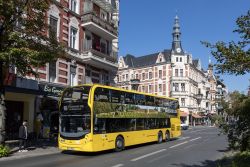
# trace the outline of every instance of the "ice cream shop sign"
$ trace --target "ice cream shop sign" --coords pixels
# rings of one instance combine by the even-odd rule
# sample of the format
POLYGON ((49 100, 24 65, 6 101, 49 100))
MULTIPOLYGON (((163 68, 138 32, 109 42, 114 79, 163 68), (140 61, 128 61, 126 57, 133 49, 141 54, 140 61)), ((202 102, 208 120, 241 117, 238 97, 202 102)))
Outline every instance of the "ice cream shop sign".
POLYGON ((59 85, 44 83, 39 83, 39 89, 47 95, 50 96, 57 96, 57 97, 61 96, 62 93, 64 88, 63 86, 59 85))

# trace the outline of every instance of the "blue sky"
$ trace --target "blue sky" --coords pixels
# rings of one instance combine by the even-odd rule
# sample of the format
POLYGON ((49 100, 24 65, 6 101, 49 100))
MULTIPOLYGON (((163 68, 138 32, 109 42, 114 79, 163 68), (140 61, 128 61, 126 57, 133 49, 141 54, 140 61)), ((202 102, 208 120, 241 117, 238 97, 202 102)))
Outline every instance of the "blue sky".
MULTIPOLYGON (((161 51, 165 49, 170 49, 172 40, 172 29, 176 12, 179 17, 182 35, 181 34, 182 46, 184 50, 193 55, 193 58, 198 58, 201 60, 203 68, 207 69, 208 60, 211 55, 209 49, 201 45, 200 41, 208 41, 213 43, 217 41, 223 41, 228 42, 232 40, 238 40, 239 38, 238 34, 232 32, 236 27, 236 18, 243 14, 246 14, 250 6, 250 0, 120 0, 120 16, 119 39, 119 56, 124 56, 128 53, 137 56, 141 56, 161 51)), ((242 76, 222 75, 221 76, 230 91, 237 90, 246 92, 249 85, 250 74, 242 76)), ((212 62, 215 63, 215 61, 212 57, 212 62)))

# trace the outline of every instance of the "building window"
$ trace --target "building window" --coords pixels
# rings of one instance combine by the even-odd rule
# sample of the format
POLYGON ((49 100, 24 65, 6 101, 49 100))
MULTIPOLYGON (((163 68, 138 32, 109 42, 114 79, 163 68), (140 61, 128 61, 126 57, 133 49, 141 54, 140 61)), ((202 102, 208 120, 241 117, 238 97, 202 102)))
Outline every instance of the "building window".
POLYGON ((180 77, 183 77, 183 69, 180 69, 180 77))
POLYGON ((198 88, 198 94, 201 94, 201 90, 202 89, 198 88))
POLYGON ((125 75, 122 75, 122 81, 125 81, 125 75))
POLYGON ((180 57, 180 62, 182 62, 182 57, 180 57))
POLYGON ((142 86, 142 92, 145 92, 145 86, 142 86))
POLYGON ((185 106, 185 98, 181 98, 181 106, 185 106))
POLYGON ((106 13, 103 11, 101 11, 100 14, 100 18, 106 21, 107 21, 107 13, 106 13))
POLYGON ((185 92, 185 83, 181 83, 181 91, 184 92, 185 92))
POLYGON ((178 57, 176 57, 176 62, 178 62, 178 57))
POLYGON ((91 76, 91 71, 88 69, 86 69, 85 72, 86 76, 90 76, 89 77, 91 76))
POLYGON ((56 78, 56 61, 53 61, 49 63, 49 82, 55 82, 56 78))
POLYGON ((162 78, 162 70, 159 70, 159 78, 162 78))
POLYGON ((76 78, 76 65, 70 65, 70 86, 74 86, 78 83, 75 82, 76 78))
POLYGON ((178 92, 179 90, 179 84, 177 83, 173 83, 173 85, 174 91, 178 92))
POLYGON ((142 73, 142 80, 145 80, 145 73, 142 73))
POLYGON ((152 79, 152 72, 149 72, 149 79, 152 79))
POLYGON ((57 29, 58 19, 52 16, 50 16, 49 21, 49 25, 50 23, 49 28, 49 37, 56 38, 57 38, 57 29))
POLYGON ((76 49, 76 45, 77 33, 77 29, 73 27, 71 27, 70 32, 70 46, 71 48, 76 49))
POLYGON ((77 1, 75 0, 71 0, 71 6, 70 10, 76 13, 77 13, 77 1))
POLYGON ((175 69, 175 76, 178 77, 178 69, 175 69))
POLYGON ((136 79, 139 79, 138 74, 136 74, 136 79))
POLYGON ((102 41, 100 43, 100 51, 105 54, 107 54, 108 53, 107 48, 107 43, 102 41))
POLYGON ((162 92, 162 84, 159 84, 159 92, 162 92))
POLYGON ((206 99, 208 99, 209 93, 209 91, 206 91, 206 99))
POLYGON ((129 80, 128 75, 127 73, 126 75, 126 81, 128 81, 129 80))
POLYGON ((149 85, 148 88, 148 93, 152 93, 152 85, 149 85))

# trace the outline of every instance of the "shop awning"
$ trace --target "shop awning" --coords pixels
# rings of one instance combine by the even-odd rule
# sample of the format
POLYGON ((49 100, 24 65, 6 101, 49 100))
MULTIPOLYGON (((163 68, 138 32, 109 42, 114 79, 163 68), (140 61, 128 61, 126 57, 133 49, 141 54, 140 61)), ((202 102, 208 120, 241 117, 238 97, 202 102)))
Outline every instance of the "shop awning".
POLYGON ((196 114, 192 113, 192 117, 197 118, 202 118, 202 117, 196 114))
POLYGON ((184 112, 180 112, 180 116, 183 117, 187 117, 188 115, 188 113, 184 112))

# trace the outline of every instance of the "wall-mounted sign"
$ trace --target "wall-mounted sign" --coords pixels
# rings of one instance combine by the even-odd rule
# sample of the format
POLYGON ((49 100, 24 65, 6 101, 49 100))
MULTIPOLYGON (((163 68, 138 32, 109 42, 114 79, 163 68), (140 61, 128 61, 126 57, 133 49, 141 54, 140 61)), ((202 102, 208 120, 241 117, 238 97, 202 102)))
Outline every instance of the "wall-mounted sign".
POLYGON ((64 87, 60 87, 55 85, 49 84, 48 83, 44 84, 39 83, 39 89, 45 93, 46 95, 51 96, 57 96, 57 97, 61 96, 62 93, 64 89, 64 87))

